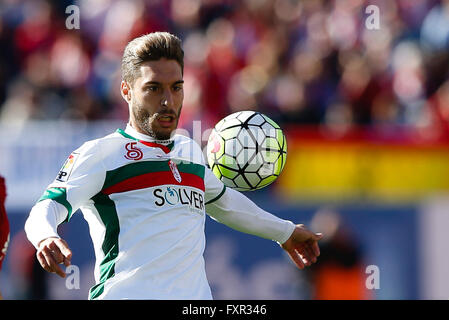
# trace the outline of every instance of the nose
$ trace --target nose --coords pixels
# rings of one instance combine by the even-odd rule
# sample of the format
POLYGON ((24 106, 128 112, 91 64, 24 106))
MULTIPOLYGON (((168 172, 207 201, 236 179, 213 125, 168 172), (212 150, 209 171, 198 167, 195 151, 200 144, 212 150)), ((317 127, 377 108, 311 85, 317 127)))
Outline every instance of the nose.
POLYGON ((171 92, 169 91, 171 90, 164 90, 164 94, 162 96, 161 102, 161 106, 167 108, 171 108, 173 105, 173 97, 171 92))

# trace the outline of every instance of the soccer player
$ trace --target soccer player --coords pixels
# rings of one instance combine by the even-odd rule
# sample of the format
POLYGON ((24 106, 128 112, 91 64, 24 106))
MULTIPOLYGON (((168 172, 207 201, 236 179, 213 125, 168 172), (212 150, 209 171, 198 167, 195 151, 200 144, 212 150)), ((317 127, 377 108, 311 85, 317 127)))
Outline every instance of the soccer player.
POLYGON ((68 220, 76 210, 80 208, 88 224, 96 256, 95 273, 96 283, 90 290, 88 299, 212 299, 211 291, 206 277, 203 254, 205 247, 205 212, 216 220, 234 229, 278 242, 300 269, 313 264, 319 255, 318 241, 323 235, 311 232, 305 227, 279 218, 261 209, 241 193, 227 187, 206 167, 201 148, 193 140, 175 133, 183 104, 183 52, 180 41, 176 36, 163 32, 155 32, 132 40, 125 48, 122 63, 121 93, 129 108, 129 122, 125 130, 120 129, 102 138, 85 143, 71 154, 54 180, 32 209, 24 227, 28 238, 37 249, 37 257, 44 270, 66 277, 59 264, 69 265, 72 254, 67 243, 57 235, 57 225, 68 220))
MULTIPOLYGON (((6 197, 6 187, 4 178, 0 176, 0 271, 2 266, 7 250, 9 242, 10 234, 9 222, 6 213, 5 205, 6 197)), ((0 291, 0 299, 2 299, 2 295, 0 291)))

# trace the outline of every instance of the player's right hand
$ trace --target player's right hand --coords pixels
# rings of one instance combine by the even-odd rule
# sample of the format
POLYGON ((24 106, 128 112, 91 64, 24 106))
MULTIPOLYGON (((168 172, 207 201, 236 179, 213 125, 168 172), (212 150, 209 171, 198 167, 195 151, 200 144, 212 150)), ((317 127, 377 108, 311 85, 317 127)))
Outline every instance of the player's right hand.
POLYGON ((59 265, 63 263, 66 267, 70 265, 70 261, 72 256, 72 253, 68 246, 67 242, 63 239, 54 237, 50 237, 43 240, 39 243, 38 248, 36 255, 39 262, 42 267, 48 272, 55 273, 61 277, 65 279, 66 275, 59 265))

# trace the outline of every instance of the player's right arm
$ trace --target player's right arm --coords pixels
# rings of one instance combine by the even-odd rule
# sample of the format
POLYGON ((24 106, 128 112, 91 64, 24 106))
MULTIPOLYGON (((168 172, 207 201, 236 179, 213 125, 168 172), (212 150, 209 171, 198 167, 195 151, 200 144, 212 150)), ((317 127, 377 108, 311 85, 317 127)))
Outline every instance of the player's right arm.
POLYGON ((25 229, 28 239, 35 247, 37 251, 36 255, 39 262, 44 269, 49 272, 55 273, 64 278, 65 274, 59 266, 62 262, 68 267, 72 254, 67 243, 58 236, 57 228, 61 223, 69 221, 73 213, 82 205, 101 190, 105 177, 106 171, 103 166, 101 151, 96 141, 91 141, 86 143, 71 154, 59 172, 55 180, 48 186, 43 195, 33 207, 25 224, 25 229))
POLYGON ((54 273, 65 278, 65 274, 59 266, 60 263, 64 263, 67 267, 70 263, 72 253, 67 243, 58 236, 57 229, 58 225, 64 222, 68 214, 67 209, 55 200, 46 199, 39 202, 33 207, 25 224, 25 230, 30 241, 37 249, 36 256, 41 266, 48 272, 54 273))

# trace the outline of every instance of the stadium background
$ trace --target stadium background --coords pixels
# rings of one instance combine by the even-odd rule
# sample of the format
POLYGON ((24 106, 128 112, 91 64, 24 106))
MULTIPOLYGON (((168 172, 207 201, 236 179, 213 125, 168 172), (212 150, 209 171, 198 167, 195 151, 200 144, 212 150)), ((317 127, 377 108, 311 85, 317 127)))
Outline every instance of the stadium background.
POLYGON ((4 0, 0 6, 0 173, 6 177, 8 191, 7 206, 11 227, 11 242, 0 278, 0 289, 6 299, 85 299, 93 280, 93 252, 86 224, 79 213, 59 230, 73 250, 73 263, 81 269, 81 289, 68 290, 63 279, 41 272, 34 262, 34 251, 24 236, 23 225, 31 207, 54 177, 68 155, 86 140, 100 137, 127 123, 127 109, 119 93, 120 74, 119 67, 123 48, 130 39, 147 32, 163 30, 177 34, 183 40, 185 53, 185 100, 180 126, 193 133, 195 124, 204 132, 224 116, 239 110, 259 110, 280 124, 287 136, 289 152, 285 169, 280 178, 268 188, 246 194, 263 208, 284 218, 303 223, 325 234, 320 262, 307 271, 297 271, 275 243, 233 231, 207 218, 207 244, 205 256, 208 276, 216 299, 324 299, 328 298, 381 299, 447 299, 449 295, 448 211, 449 203, 449 1, 399 1, 189 0, 155 1, 99 0, 82 1, 4 0), (80 29, 66 29, 66 7, 76 5, 80 10, 80 29), (366 25, 368 4, 379 7, 380 30, 369 30, 366 25), (366 283, 370 275, 368 266, 375 266, 379 272, 379 285, 368 290, 366 283))

